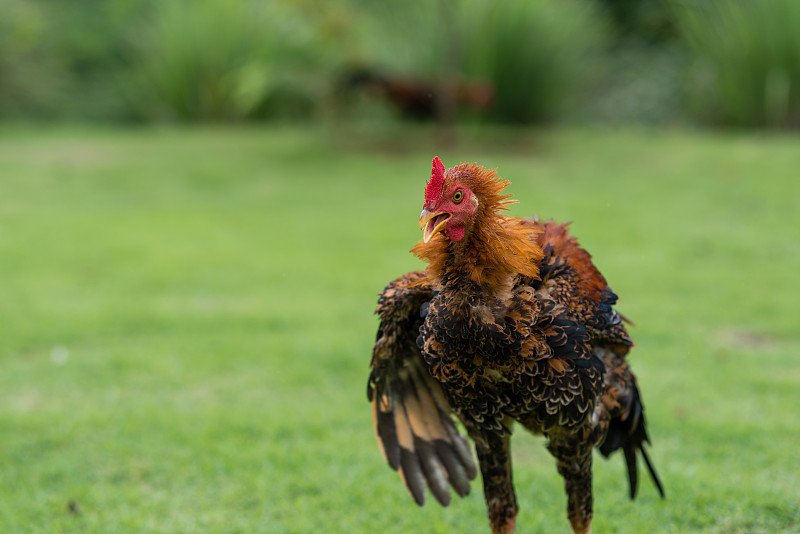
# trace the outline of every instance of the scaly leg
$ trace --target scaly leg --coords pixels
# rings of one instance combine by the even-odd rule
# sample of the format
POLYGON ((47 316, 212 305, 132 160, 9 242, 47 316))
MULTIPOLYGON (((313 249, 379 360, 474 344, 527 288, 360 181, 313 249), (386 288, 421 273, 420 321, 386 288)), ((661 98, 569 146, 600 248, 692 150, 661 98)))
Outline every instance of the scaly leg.
POLYGON ((551 435, 551 439, 548 448, 556 459, 558 471, 565 480, 565 489, 568 498, 567 513, 574 534, 591 534, 592 506, 592 446, 588 439, 589 431, 579 431, 575 434, 559 433, 551 435))
POLYGON ((510 446, 510 433, 500 434, 491 433, 482 436, 476 440, 476 450, 483 478, 484 492, 492 534, 512 534, 515 529, 518 508, 512 481, 512 472, 510 446))

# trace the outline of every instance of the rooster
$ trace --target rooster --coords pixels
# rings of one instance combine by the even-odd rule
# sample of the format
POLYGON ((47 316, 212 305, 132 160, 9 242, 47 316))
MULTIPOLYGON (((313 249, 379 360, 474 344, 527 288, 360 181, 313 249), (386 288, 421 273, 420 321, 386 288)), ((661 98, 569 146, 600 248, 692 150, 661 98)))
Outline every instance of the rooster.
POLYGON ((375 69, 359 68, 349 72, 345 78, 344 87, 369 89, 389 102, 406 118, 420 120, 428 120, 436 117, 443 98, 450 98, 455 105, 481 112, 489 108, 494 98, 495 91, 494 86, 487 82, 474 80, 463 80, 448 84, 444 91, 440 84, 428 79, 386 74, 375 69))
POLYGON ((367 392, 372 405, 376 435, 388 464, 400 473, 414 501, 423 506, 427 487, 440 505, 449 505, 452 491, 465 497, 477 472, 467 440, 460 432, 451 415, 455 415, 475 444, 492 533, 514 532, 518 509, 512 478, 510 439, 514 420, 534 434, 544 434, 566 488, 568 519, 575 534, 591 533, 592 505, 592 451, 596 446, 605 457, 621 448, 627 465, 631 499, 637 492, 637 457, 641 455, 661 497, 665 494, 643 445, 649 442, 642 403, 635 378, 625 359, 633 344, 621 317, 614 309, 617 297, 564 224, 505 216, 501 213, 512 201, 504 191, 509 182, 477 164, 463 164, 447 169, 436 157, 419 221, 424 237, 411 251, 428 264, 426 270, 409 273, 391 282, 380 295, 377 308, 380 324, 373 352, 367 392))

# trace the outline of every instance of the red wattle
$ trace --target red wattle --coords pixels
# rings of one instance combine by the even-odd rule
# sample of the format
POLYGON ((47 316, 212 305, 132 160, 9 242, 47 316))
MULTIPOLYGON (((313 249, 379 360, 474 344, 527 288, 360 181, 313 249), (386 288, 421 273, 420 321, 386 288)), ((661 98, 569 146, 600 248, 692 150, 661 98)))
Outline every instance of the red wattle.
POLYGON ((461 225, 449 227, 448 226, 445 230, 446 235, 450 240, 455 242, 459 241, 464 238, 465 234, 465 226, 461 225))

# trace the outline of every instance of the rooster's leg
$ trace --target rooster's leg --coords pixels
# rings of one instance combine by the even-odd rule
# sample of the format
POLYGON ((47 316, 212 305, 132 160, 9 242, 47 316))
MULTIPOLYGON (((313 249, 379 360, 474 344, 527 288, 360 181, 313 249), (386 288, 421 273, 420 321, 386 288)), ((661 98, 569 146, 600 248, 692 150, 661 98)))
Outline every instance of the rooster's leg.
POLYGON ((512 481, 512 474, 510 450, 510 437, 508 433, 500 434, 490 433, 476 440, 476 450, 483 478, 485 500, 487 504, 489 520, 493 534, 512 534, 515 528, 518 509, 512 481))
POLYGON ((579 431, 575 434, 552 435, 548 448, 556 459, 558 471, 565 480, 565 489, 568 499, 567 514, 574 534, 591 534, 592 506, 592 447, 585 434, 579 431))

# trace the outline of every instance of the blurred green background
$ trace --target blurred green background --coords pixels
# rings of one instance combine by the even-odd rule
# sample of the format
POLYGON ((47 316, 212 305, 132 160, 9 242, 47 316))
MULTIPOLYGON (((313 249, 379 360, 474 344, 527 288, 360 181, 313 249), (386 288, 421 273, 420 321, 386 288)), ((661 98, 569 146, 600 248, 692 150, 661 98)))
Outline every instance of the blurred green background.
MULTIPOLYGON (((378 293, 390 279, 422 265, 407 252, 420 237, 417 219, 433 155, 448 165, 475 160, 512 180, 513 215, 573 220, 572 228, 620 297, 619 310, 635 321, 632 361, 647 408, 654 461, 666 487, 666 501, 644 480, 637 501, 629 502, 622 458, 595 461, 596 532, 800 532, 797 444, 800 440, 800 209, 800 31, 800 3, 795 0, 462 0, 386 1, 234 0, 0 0, 0 533, 129 533, 487 532, 479 482, 470 496, 443 510, 432 502, 419 510, 379 453, 364 389, 377 321, 372 314, 378 293)), ((562 484, 542 439, 519 433, 513 442, 520 532, 568 532, 562 484)))
POLYGON ((399 96, 387 97, 387 87, 405 84, 427 92, 442 118, 498 123, 537 124, 563 121, 622 122, 789 128, 800 126, 800 5, 794 0, 505 0, 423 0, 418 2, 346 0, 315 1, 311 0, 76 0, 68 3, 51 0, 1 0, 0 5, 0 120, 76 120, 120 123, 347 119, 362 118, 385 121, 403 114, 399 96))

